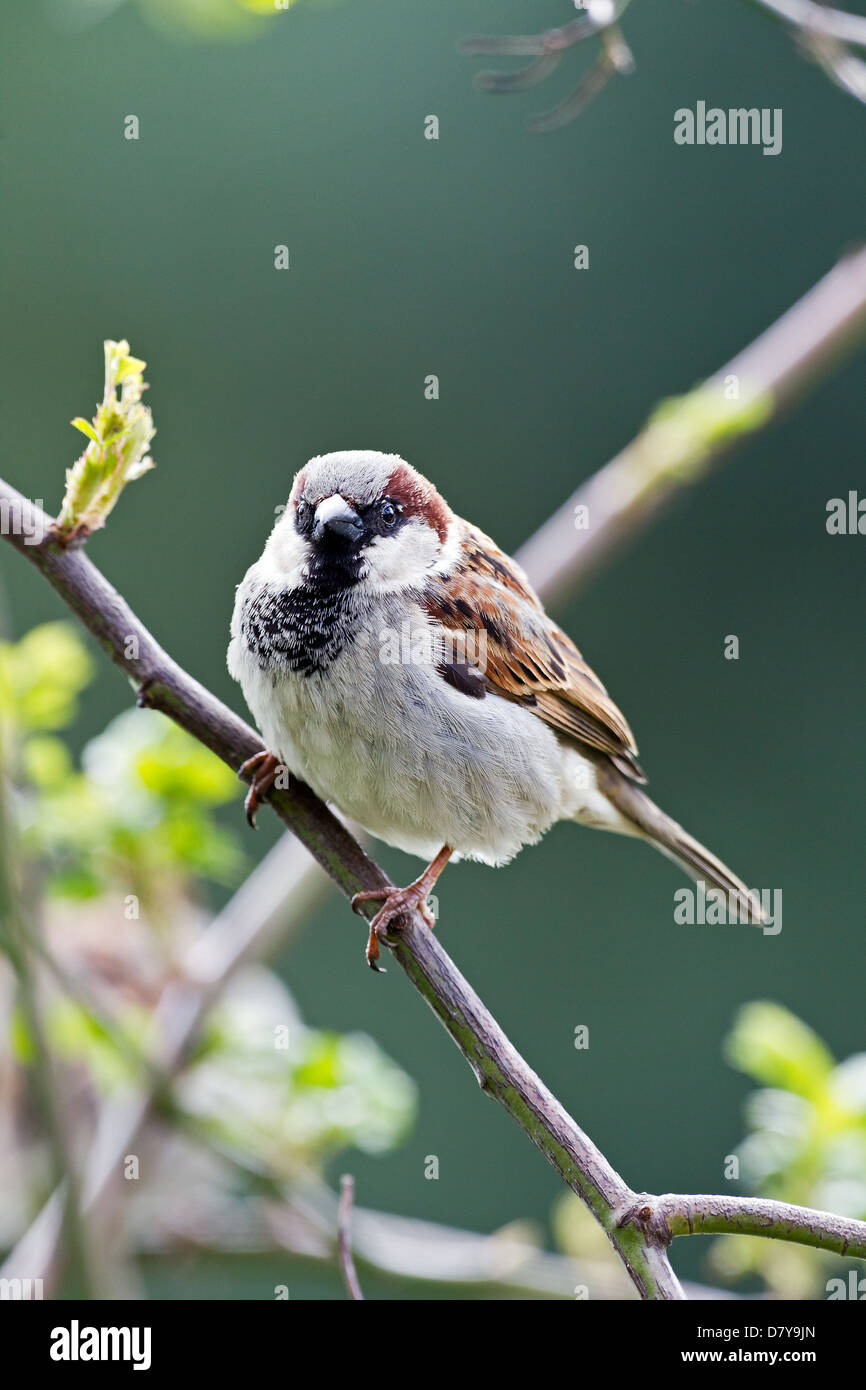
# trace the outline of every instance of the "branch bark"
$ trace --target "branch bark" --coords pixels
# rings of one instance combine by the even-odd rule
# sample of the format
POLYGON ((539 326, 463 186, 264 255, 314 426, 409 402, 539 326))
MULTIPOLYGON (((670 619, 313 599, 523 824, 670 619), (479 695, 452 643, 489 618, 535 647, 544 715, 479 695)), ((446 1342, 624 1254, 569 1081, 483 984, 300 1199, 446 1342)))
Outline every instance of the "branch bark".
POLYGON ((668 1194, 658 1197, 644 1195, 627 1208, 621 1219, 632 1223, 665 1244, 682 1235, 736 1234, 772 1238, 830 1251, 839 1255, 866 1258, 866 1222, 838 1217, 818 1210, 765 1199, 736 1196, 691 1195, 668 1194))
POLYGON ((339 1265, 350 1300, 355 1301, 365 1301, 357 1275, 353 1257, 351 1228, 354 1199, 354 1179, 352 1175, 343 1174, 340 1181, 340 1191, 337 1240, 339 1265))

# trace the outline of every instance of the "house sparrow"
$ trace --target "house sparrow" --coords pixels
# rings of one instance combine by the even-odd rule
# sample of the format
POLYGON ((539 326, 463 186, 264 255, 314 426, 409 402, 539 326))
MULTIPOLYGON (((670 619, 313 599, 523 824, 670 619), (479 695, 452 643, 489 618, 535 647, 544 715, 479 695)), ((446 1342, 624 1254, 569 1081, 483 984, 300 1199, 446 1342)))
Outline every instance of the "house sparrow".
POLYGON ((630 726, 568 636, 548 617, 520 567, 477 528, 454 514, 432 484, 398 456, 370 451, 345 451, 314 458, 296 475, 287 508, 237 590, 227 659, 270 750, 246 762, 240 773, 252 778, 246 804, 250 822, 282 765, 381 840, 431 862, 408 888, 358 893, 351 905, 384 900, 371 925, 366 959, 375 970, 380 938, 400 916, 417 907, 433 925, 425 901, 449 857, 500 865, 563 819, 648 840, 692 876, 723 890, 751 920, 762 920, 760 906, 737 877, 648 798, 630 726))

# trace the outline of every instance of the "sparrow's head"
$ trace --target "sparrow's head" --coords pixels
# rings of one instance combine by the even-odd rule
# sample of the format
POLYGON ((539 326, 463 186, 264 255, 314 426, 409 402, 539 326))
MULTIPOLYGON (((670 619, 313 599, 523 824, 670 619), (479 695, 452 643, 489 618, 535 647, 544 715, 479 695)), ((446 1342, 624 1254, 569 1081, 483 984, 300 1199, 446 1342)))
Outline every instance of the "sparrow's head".
POLYGON ((284 569, 302 570, 302 581, 336 588, 361 583, 380 591, 409 587, 438 565, 453 514, 431 483, 398 456, 369 451, 342 451, 311 459, 295 478, 286 513, 274 531, 275 557, 284 569))

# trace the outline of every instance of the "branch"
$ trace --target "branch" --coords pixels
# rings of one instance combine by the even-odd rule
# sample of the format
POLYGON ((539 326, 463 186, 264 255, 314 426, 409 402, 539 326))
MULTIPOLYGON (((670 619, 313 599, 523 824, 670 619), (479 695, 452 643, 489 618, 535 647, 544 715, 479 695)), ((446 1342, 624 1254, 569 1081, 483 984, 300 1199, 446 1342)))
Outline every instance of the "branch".
MULTIPOLYGON (((80 1182, 82 1214, 91 1221, 105 1217, 107 1205, 122 1186, 121 1175, 125 1154, 140 1151, 143 1133, 158 1097, 164 1097, 188 1058, 205 1017, 225 987, 243 965, 266 954, 278 938, 283 944, 314 904, 327 881, 293 836, 287 832, 260 862, 221 911, 187 947, 176 967, 176 979, 165 987, 153 1012, 151 1052, 146 1059, 147 1080, 130 1094, 109 1097, 102 1103, 80 1182)), ((64 1191, 60 1187, 6 1260, 3 1277, 40 1277, 47 1290, 56 1282, 60 1264, 64 1191)))
POLYGON ((74 1281, 84 1297, 97 1298, 100 1292, 89 1236, 83 1222, 80 1185, 72 1160, 72 1153, 51 1049, 46 1033, 41 994, 35 966, 41 951, 41 924, 26 913, 22 875, 14 861, 16 847, 11 813, 8 804, 4 746, 0 745, 0 949, 8 959, 18 986, 18 1003, 28 1036, 30 1053, 28 1069, 35 1109, 47 1136, 52 1182, 58 1183, 57 1228, 59 1238, 66 1237, 74 1281))
POLYGON ((840 10, 826 7, 815 0, 749 0, 753 5, 797 31, 803 36, 818 36, 842 43, 866 48, 866 18, 840 10))
POLYGON ((685 1195, 667 1194, 659 1197, 645 1196, 638 1199, 621 1217, 667 1245, 676 1236, 702 1234, 734 1234, 772 1238, 830 1251, 841 1256, 852 1256, 866 1259, 866 1222, 843 1218, 820 1211, 771 1200, 737 1196, 685 1195))
MULTIPOLYGON (((545 80, 557 69, 564 51, 598 35, 602 51, 576 88, 560 104, 534 118, 528 128, 535 133, 546 133, 573 121, 616 73, 627 74, 634 70, 634 60, 617 23, 631 0, 584 0, 586 10, 579 18, 563 26, 532 35, 497 35, 471 36, 461 41, 457 50, 466 55, 525 56, 534 61, 513 72, 483 71, 476 75, 475 86, 483 92, 503 94, 526 90, 545 80)), ((787 28, 806 57, 816 62, 839 87, 866 104, 866 64, 849 49, 866 47, 866 17, 827 7, 814 0, 748 0, 753 5, 787 28)))
POLYGON ((855 48, 866 48, 866 18, 826 7, 811 0, 749 0, 752 4, 788 28, 804 55, 818 64, 838 86, 861 102, 866 103, 866 63, 850 50, 849 44, 855 48))
POLYGON ((338 1257, 341 1271, 350 1299, 354 1301, 364 1301, 364 1296, 360 1286, 355 1268, 352 1251, 351 1223, 354 1198, 354 1178, 348 1174, 343 1174, 340 1181, 340 1195, 338 1217, 338 1257))
POLYGON ((557 599, 581 582, 626 539, 654 518, 662 506, 684 487, 697 481, 740 440, 773 422, 866 336, 866 247, 840 260, 827 274, 762 335, 700 386, 655 411, 645 427, 623 451, 579 487, 518 552, 516 556, 548 599, 557 599))
MULTIPOLYGON (((492 1294, 574 1300, 576 1283, 585 1285, 593 1299, 622 1300, 635 1292, 621 1264, 601 1254, 581 1258, 542 1250, 515 1225, 486 1235, 435 1223, 355 1206, 353 1210, 353 1250, 368 1269, 422 1285, 487 1286, 492 1294)), ((247 1211, 247 1223, 214 1236, 206 1208, 199 1216, 196 1212, 176 1232, 176 1244, 188 1245, 198 1229, 207 1231, 198 1243, 206 1248, 226 1250, 264 1248, 270 1236, 282 1249, 331 1267, 339 1220, 338 1201, 330 1188, 318 1179, 309 1180, 277 1203, 264 1199, 258 1210, 247 1211)), ((741 1300, 743 1295, 726 1289, 690 1282, 683 1285, 689 1300, 741 1300)), ((162 1248, 172 1248, 171 1233, 162 1248)))

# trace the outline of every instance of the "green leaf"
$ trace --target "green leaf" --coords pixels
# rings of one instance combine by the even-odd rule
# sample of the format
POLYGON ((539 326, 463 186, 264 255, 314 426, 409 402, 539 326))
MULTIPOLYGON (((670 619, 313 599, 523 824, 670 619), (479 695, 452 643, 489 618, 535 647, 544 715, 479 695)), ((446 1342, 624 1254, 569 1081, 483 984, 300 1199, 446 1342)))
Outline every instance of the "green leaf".
POLYGON ((31 1065, 36 1059, 36 1049, 33 1036, 26 1018, 21 1008, 16 1006, 11 1013, 9 1025, 11 1051, 16 1060, 23 1065, 31 1065))
POLYGON ((146 384, 141 376, 147 363, 131 355, 127 341, 106 340, 104 344, 104 395, 91 424, 77 416, 72 422, 89 440, 85 451, 67 473, 66 491, 57 521, 57 531, 66 539, 85 536, 103 525, 127 483, 136 479, 154 465, 148 448, 155 431, 150 410, 140 402, 146 384))
POLYGON ((82 417, 75 417, 70 423, 77 429, 95 442, 99 443, 99 437, 91 424, 82 417))
POLYGON ((811 1100, 817 1100, 822 1095, 829 1075, 834 1066, 834 1058, 818 1035, 793 1014, 780 1005, 767 1001, 749 1003, 740 1011, 726 1043, 726 1055, 732 1064, 763 1084, 784 1089, 811 1100))
POLYGON ((69 724, 77 713, 77 697, 92 678, 92 664, 89 654, 75 630, 65 622, 54 622, 35 627, 16 644, 0 644, 0 706, 23 732, 60 729, 69 724))
POLYGON ((146 361, 129 356, 123 356, 117 360, 115 371, 115 380, 119 385, 130 377, 141 376, 146 367, 146 361))

